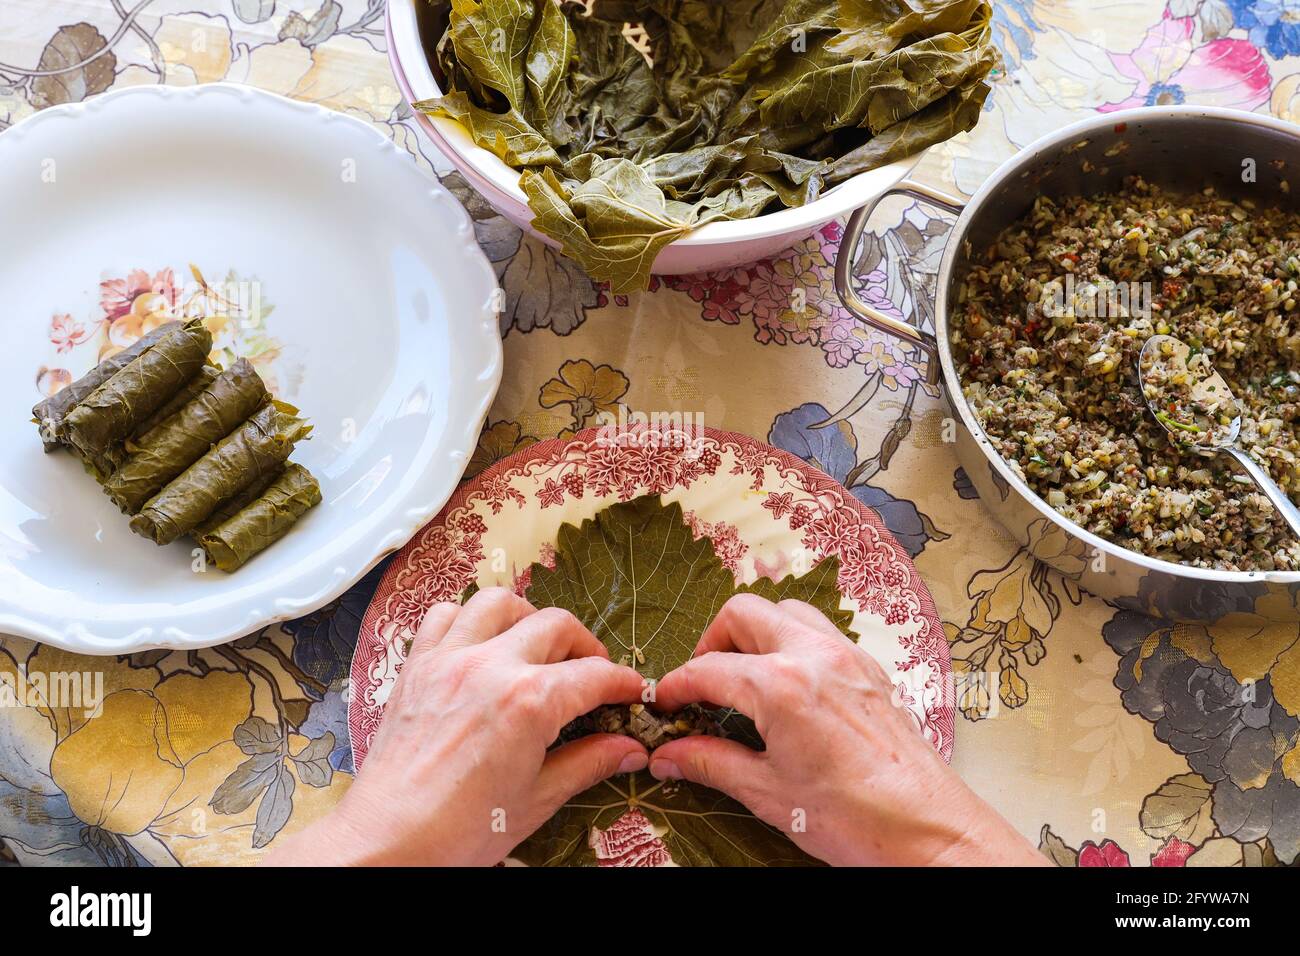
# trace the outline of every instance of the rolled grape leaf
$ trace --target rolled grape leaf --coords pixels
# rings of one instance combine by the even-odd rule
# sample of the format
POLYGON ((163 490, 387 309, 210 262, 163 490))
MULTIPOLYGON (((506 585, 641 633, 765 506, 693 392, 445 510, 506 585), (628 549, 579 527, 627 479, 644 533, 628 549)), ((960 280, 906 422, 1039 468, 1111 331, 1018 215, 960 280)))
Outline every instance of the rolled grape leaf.
POLYGON ((211 335, 200 320, 195 320, 182 327, 173 329, 104 382, 71 410, 63 421, 67 439, 84 457, 91 459, 106 454, 117 443, 129 436, 155 412, 173 398, 203 367, 212 345, 211 335))
POLYGON ((241 358, 172 416, 143 434, 133 444, 135 449, 121 466, 104 484, 105 492, 126 514, 134 514, 169 482, 197 461, 218 441, 234 431, 258 409, 270 401, 270 395, 260 377, 247 361, 241 358))
POLYGON ((41 430, 44 448, 47 453, 61 447, 63 420, 71 409, 134 359, 150 348, 161 338, 181 325, 177 322, 168 322, 154 329, 128 347, 105 359, 78 379, 36 405, 32 410, 34 419, 41 430))
POLYGON ((214 527, 198 535, 198 542, 219 569, 229 574, 288 533, 301 516, 322 500, 318 483, 306 468, 296 463, 287 466, 280 474, 257 498, 235 514, 214 527))
MULTIPOLYGON (((558 606, 573 612, 607 647, 612 659, 634 667, 647 678, 657 679, 689 660, 701 635, 726 600, 738 593, 752 592, 774 601, 792 598, 806 601, 823 612, 852 640, 852 613, 840 608, 839 561, 826 557, 805 574, 774 581, 762 577, 752 585, 737 585, 708 538, 696 539, 677 503, 664 505, 659 496, 646 496, 607 508, 578 526, 563 524, 557 536, 555 568, 532 564, 526 597, 537 607, 558 606)), ((815 864, 783 835, 722 794, 685 782, 663 784, 644 773, 611 779, 578 796, 513 852, 516 857, 530 864, 595 864, 641 840, 639 851, 689 865, 768 865, 815 864), (633 825, 634 833, 622 841, 608 831, 633 825)), ((728 710, 714 715, 725 736, 759 749, 762 741, 747 717, 728 710)))
MULTIPOLYGON (((137 428, 127 443, 138 442, 141 437, 186 406, 201 392, 213 383, 221 372, 221 368, 208 364, 203 366, 197 375, 192 379, 165 404, 156 411, 137 428)), ((121 457, 123 461, 129 452, 125 446, 121 457)))
POLYGON ((277 471, 269 471, 257 480, 251 483, 235 495, 226 499, 203 521, 192 532, 196 538, 209 533, 223 523, 236 515, 258 499, 283 473, 283 469, 277 471))
POLYGON ((238 494, 251 484, 281 470, 296 441, 306 437, 311 428, 303 420, 287 413, 274 403, 265 406, 151 498, 130 522, 131 529, 163 546, 192 531, 213 514, 223 501, 238 494))
POLYGON ((72 445, 67 445, 68 450, 81 459, 86 471, 102 485, 125 463, 130 455, 129 449, 134 441, 190 401, 216 378, 219 370, 206 364, 196 376, 187 383, 177 395, 137 428, 132 437, 92 457, 87 457, 72 445))

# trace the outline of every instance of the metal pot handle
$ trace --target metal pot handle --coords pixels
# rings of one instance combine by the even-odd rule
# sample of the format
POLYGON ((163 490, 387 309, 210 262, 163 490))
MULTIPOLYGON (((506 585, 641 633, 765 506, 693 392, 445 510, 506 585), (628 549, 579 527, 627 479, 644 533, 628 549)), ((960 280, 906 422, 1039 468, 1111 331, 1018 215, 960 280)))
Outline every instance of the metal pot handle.
POLYGON ((881 202, 894 195, 907 195, 959 215, 964 211, 965 202, 917 181, 904 179, 871 202, 857 209, 848 220, 840 245, 835 268, 835 289, 843 305, 858 319, 872 327, 918 348, 928 356, 926 375, 927 384, 936 385, 940 377, 937 343, 933 335, 905 322, 900 321, 872 307, 860 299, 851 281, 851 272, 853 257, 868 219, 881 202))

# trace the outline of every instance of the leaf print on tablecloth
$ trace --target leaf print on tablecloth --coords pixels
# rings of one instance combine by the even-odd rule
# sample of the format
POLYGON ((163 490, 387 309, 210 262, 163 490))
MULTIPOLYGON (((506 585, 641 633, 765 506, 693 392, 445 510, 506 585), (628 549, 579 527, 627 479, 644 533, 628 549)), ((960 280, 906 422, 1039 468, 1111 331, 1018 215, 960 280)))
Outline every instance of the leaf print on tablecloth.
POLYGON ((1191 768, 1213 787, 1211 813, 1220 833, 1248 844, 1267 838, 1280 861, 1288 864, 1300 856, 1300 788, 1292 777, 1297 765, 1296 749, 1300 741, 1300 721, 1275 700, 1269 676, 1239 682, 1216 655, 1212 633, 1203 625, 1173 624, 1129 611, 1120 611, 1102 629, 1103 638, 1120 657, 1116 680, 1125 708, 1151 721, 1156 738, 1186 757, 1191 768))
MULTIPOLYGON (((1247 683, 1268 677, 1274 698, 1291 716, 1300 717, 1300 625, 1281 622, 1296 615, 1297 593, 1284 594, 1275 591, 1256 599, 1254 612, 1267 620, 1262 624, 1234 625, 1233 615, 1224 616, 1210 631, 1212 649, 1238 682, 1247 683)), ((1291 778, 1300 783, 1300 774, 1291 778)))
POLYGON ((1039 851, 1056 865, 1062 867, 1073 867, 1078 865, 1078 851, 1070 847, 1058 836, 1051 829, 1049 825, 1043 825, 1040 835, 1039 851))
POLYGON ((1087 759, 1087 765, 1079 790, 1081 797, 1110 792, 1128 779, 1132 770, 1143 766, 1145 753, 1151 742, 1146 727, 1117 705, 1117 695, 1113 683, 1114 666, 1113 655, 1103 648, 1083 659, 1078 653, 1074 655, 1078 666, 1072 669, 1071 701, 1063 707, 1072 717, 1073 725, 1079 733, 1069 745, 1070 750, 1087 759))
POLYGON ((297 40, 309 49, 322 43, 331 38, 338 28, 342 11, 341 5, 335 0, 325 0, 309 19, 296 11, 290 11, 286 17, 279 33, 279 40, 297 40))
MULTIPOLYGON (((852 640, 852 613, 839 609, 838 560, 826 557, 803 575, 739 586, 707 536, 696 537, 679 503, 664 504, 655 494, 610 506, 578 526, 563 524, 558 534, 552 563, 533 563, 525 596, 536 607, 561 607, 570 611, 607 646, 611 659, 632 666, 652 682, 689 660, 702 633, 729 597, 742 592, 756 593, 769 600, 799 599, 818 607, 852 640)), ((815 864, 779 831, 754 818, 741 805, 719 793, 687 782, 660 782, 645 772, 605 781, 573 799, 512 854, 529 864, 655 865, 671 861, 681 865, 772 865, 815 864)), ((727 736, 757 745, 761 743, 749 719, 730 711, 717 717, 727 736)))
POLYGON ((329 761, 334 745, 334 735, 330 733, 306 742, 296 754, 290 753, 290 744, 282 729, 257 716, 253 716, 235 728, 233 741, 248 758, 237 766, 212 794, 209 805, 219 815, 238 815, 258 802, 252 836, 252 848, 266 847, 287 823, 293 811, 293 798, 297 783, 288 766, 291 761, 303 783, 316 788, 329 787, 333 777, 333 769, 329 761))
POLYGON ((332 780, 333 770, 330 760, 335 744, 334 734, 328 732, 320 737, 310 740, 304 748, 296 754, 291 753, 290 758, 297 768, 299 778, 307 785, 319 788, 327 787, 332 780))
POLYGON ((1190 844, 1200 844, 1214 833, 1215 827, 1211 811, 1213 788, 1197 774, 1181 774, 1169 779, 1143 801, 1139 816, 1141 829, 1154 839, 1165 840, 1173 837, 1190 844))
POLYGON ((257 24, 268 20, 274 13, 276 0, 232 0, 233 9, 239 19, 248 24, 257 24))
POLYGON ((505 295, 504 306, 500 314, 500 327, 503 337, 513 329, 524 334, 544 327, 559 335, 569 335, 586 321, 588 310, 605 305, 605 296, 577 264, 535 237, 524 233, 506 218, 498 214, 465 180, 458 171, 440 176, 440 180, 465 207, 473 222, 476 240, 492 264, 505 295))
POLYGON ((467 480, 477 475, 490 466, 516 452, 536 443, 538 439, 523 432, 523 426, 517 421, 504 420, 486 423, 462 480, 467 480))
POLYGON ((50 75, 35 76, 31 86, 31 104, 38 109, 61 104, 79 102, 108 89, 113 84, 118 60, 111 50, 104 50, 107 40, 92 24, 83 22, 63 27, 49 40, 40 58, 37 69, 50 75))

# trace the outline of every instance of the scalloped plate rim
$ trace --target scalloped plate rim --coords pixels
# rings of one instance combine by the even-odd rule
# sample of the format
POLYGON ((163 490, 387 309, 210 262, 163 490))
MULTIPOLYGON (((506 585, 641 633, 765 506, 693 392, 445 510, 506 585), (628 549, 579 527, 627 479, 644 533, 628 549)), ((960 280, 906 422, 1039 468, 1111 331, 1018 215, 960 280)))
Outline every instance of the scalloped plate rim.
MULTIPOLYGON (((391 521, 355 550, 366 553, 350 564, 305 571, 293 580, 303 585, 298 593, 267 595, 222 615, 222 623, 209 632, 197 633, 146 623, 111 634, 93 633, 82 619, 51 622, 38 609, 15 608, 7 598, 0 600, 0 631, 81 654, 118 655, 149 649, 198 649, 231 641, 268 625, 306 615, 343 594, 383 559, 398 550, 426 524, 454 493, 501 382, 504 358, 493 299, 500 286, 494 270, 475 240, 472 220, 457 199, 436 179, 424 172, 408 153, 368 123, 347 114, 239 83, 221 82, 182 87, 161 85, 131 87, 102 93, 87 100, 48 107, 0 132, 0 163, 8 150, 47 127, 149 99, 194 100, 212 96, 232 96, 267 109, 289 111, 313 123, 345 126, 355 134, 363 134, 391 169, 402 168, 415 189, 420 187, 454 222, 454 233, 487 286, 477 328, 492 355, 472 378, 484 387, 459 430, 449 421, 441 450, 431 456, 425 474, 430 492, 413 491, 390 507, 391 521)), ((14 568, 0 564, 0 586, 14 568)), ((462 323, 466 335, 476 326, 472 320, 462 323)))

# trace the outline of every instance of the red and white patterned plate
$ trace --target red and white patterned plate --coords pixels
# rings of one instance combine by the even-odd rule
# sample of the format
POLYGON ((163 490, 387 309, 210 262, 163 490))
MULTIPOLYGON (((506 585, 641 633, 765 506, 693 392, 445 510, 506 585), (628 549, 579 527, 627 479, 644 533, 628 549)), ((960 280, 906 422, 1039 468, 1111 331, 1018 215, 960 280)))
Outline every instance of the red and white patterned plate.
POLYGON ((526 589, 532 562, 552 560, 560 524, 580 522, 612 504, 653 492, 680 503, 697 536, 708 535, 724 564, 743 582, 765 575, 778 578, 832 554, 840 559, 841 606, 854 612, 853 626, 864 645, 886 669, 921 730, 946 760, 953 747, 954 697, 949 650, 933 600, 907 554, 874 511, 858 501, 838 482, 792 455, 745 435, 706 429, 632 427, 586 430, 570 440, 556 439, 534 445, 496 464, 460 487, 443 510, 396 555, 382 579, 362 622, 351 668, 348 720, 355 764, 361 767, 409 644, 428 606, 456 598, 472 583, 526 589))

